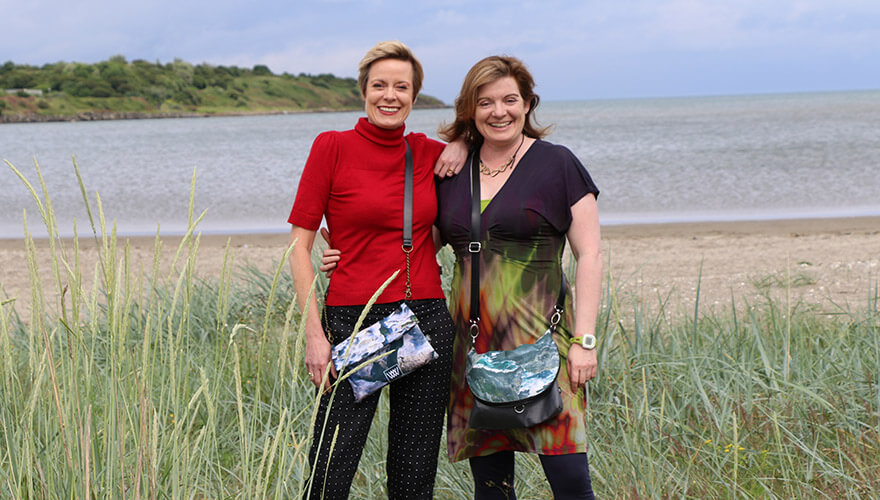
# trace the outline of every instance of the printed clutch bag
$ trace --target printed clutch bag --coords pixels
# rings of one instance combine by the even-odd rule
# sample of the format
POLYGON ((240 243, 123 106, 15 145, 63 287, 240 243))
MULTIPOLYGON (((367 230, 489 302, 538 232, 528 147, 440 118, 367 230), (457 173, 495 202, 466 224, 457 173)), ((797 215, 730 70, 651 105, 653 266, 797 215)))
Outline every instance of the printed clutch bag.
POLYGON ((418 326, 418 319, 406 304, 402 303, 397 310, 376 323, 359 331, 348 339, 333 347, 332 358, 340 378, 347 378, 353 389, 356 401, 359 401, 396 379, 409 374, 438 356, 418 326))

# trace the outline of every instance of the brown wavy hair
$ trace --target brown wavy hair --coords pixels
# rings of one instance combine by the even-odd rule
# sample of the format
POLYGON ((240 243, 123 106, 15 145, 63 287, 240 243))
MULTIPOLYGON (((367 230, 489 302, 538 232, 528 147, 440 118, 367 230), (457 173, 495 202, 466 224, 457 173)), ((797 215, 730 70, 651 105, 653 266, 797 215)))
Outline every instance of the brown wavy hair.
POLYGON ((521 60, 508 56, 491 56, 483 59, 470 68, 464 80, 459 94, 455 101, 455 120, 450 124, 441 126, 438 130, 438 135, 448 143, 462 137, 472 147, 482 143, 483 137, 479 134, 474 121, 479 87, 510 75, 516 81, 521 97, 531 105, 526 115, 524 132, 527 136, 538 139, 545 137, 549 132, 551 127, 539 127, 533 114, 541 99, 534 91, 535 83, 533 77, 521 60))

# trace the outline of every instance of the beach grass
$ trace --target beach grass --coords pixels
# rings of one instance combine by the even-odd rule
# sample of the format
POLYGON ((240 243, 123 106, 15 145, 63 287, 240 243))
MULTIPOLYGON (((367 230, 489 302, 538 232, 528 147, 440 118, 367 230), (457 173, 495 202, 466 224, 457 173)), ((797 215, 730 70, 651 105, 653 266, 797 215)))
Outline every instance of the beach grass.
MULTIPOLYGON (((40 222, 49 233, 53 284, 42 285, 32 237, 26 237, 32 286, 30 311, 17 311, 13 296, 0 299, 0 499, 107 498, 295 498, 310 478, 307 461, 316 395, 303 370, 301 321, 286 265, 286 249, 279 247, 277 268, 268 273, 235 263, 231 250, 218 276, 199 276, 194 271, 199 255, 198 215, 190 208, 190 227, 171 262, 160 262, 161 239, 157 234, 154 264, 146 273, 133 271, 127 246, 106 221, 98 195, 90 197, 79 181, 89 217, 85 234, 98 241, 101 257, 94 268, 84 268, 78 257, 77 241, 59 238, 50 197, 36 167, 34 184, 10 164, 37 202, 40 222)), ((599 376, 589 384, 587 420, 592 482, 599 498, 880 498, 880 296, 877 285, 866 291, 864 304, 812 306, 772 293, 750 304, 733 295, 727 307, 700 308, 698 285, 696 306, 685 313, 661 297, 621 296, 614 277, 606 274, 599 325, 599 376)), ((385 497, 384 460, 388 402, 383 396, 350 498, 385 497)), ((467 463, 449 463, 441 446, 435 498, 471 498, 471 475, 467 463)), ((518 498, 543 499, 552 497, 537 459, 521 454, 517 459, 518 498)), ((783 272, 755 282, 758 289, 790 287, 807 278, 783 272)), ((449 251, 440 254, 445 269, 451 265, 449 251)), ((333 429, 325 429, 323 439, 333 439, 333 429)), ((695 283, 699 283, 699 262, 695 262, 695 283)))

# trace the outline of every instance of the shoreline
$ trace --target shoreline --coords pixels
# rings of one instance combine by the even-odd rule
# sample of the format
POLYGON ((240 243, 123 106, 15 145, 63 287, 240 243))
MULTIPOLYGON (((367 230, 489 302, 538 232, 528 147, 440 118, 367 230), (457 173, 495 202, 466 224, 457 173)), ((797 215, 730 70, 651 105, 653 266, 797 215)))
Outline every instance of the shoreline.
MULTIPOLYGON (((803 303, 822 311, 863 307, 876 299, 880 285, 880 217, 854 217, 847 218, 665 223, 602 226, 603 274, 609 277, 623 312, 640 300, 650 311, 665 302, 668 313, 692 314, 697 302, 701 310, 763 303, 769 297, 781 298, 791 304, 803 303)), ((234 269, 246 262, 264 272, 273 272, 279 265, 288 243, 288 233, 240 234, 201 234, 195 268, 196 273, 204 277, 218 277, 226 256, 227 242, 234 269)), ((15 309, 26 318, 31 298, 31 286, 24 238, 0 239, 0 284, 5 292, 0 298, 15 297, 15 309)), ((154 236, 118 236, 120 257, 127 243, 132 273, 148 275, 153 263, 155 240, 154 236)), ((53 280, 49 238, 35 238, 36 260, 48 307, 55 308, 60 301, 53 280)), ((91 281, 99 254, 93 237, 79 237, 80 259, 87 280, 91 281)), ((183 235, 160 236, 160 271, 165 277, 183 235)), ((71 238, 61 238, 68 251, 73 247, 71 238)))
MULTIPOLYGON (((601 226, 602 239, 668 237, 716 235, 775 235, 788 234, 795 237, 822 234, 840 234, 854 232, 871 232, 880 233, 880 216, 792 218, 780 219, 707 221, 609 224, 601 226)), ((201 231, 201 240, 213 244, 230 239, 234 245, 252 242, 286 241, 288 233, 284 231, 249 232, 245 231, 201 231)), ((149 234, 119 235, 117 240, 128 240, 142 243, 155 241, 155 233, 149 234)), ((0 251, 20 246, 25 238, 0 236, 0 251)), ((183 234, 170 234, 164 235, 160 233, 160 238, 167 243, 179 243, 183 234)), ((40 248, 43 241, 48 248, 48 236, 34 236, 35 245, 40 248)), ((79 236, 80 244, 87 246, 93 241, 93 237, 79 236)), ((73 242, 73 237, 61 237, 67 243, 73 242)))
POLYGON ((635 237, 636 233, 646 236, 666 236, 690 234, 720 233, 741 234, 779 234, 784 232, 801 235, 858 231, 880 231, 880 216, 870 215, 866 216, 842 217, 818 217, 745 220, 703 221, 602 225, 602 237, 635 237))
MULTIPOLYGON (((246 111, 222 111, 158 112, 154 113, 115 111, 84 111, 68 115, 13 114, 0 114, 0 124, 27 123, 76 122, 89 121, 120 120, 192 118, 229 117, 287 115, 313 113, 327 113, 360 111, 361 107, 343 108, 327 108, 323 107, 312 109, 286 109, 246 111)), ((434 109, 451 108, 451 106, 445 105, 432 105, 414 106, 414 109, 434 109)))

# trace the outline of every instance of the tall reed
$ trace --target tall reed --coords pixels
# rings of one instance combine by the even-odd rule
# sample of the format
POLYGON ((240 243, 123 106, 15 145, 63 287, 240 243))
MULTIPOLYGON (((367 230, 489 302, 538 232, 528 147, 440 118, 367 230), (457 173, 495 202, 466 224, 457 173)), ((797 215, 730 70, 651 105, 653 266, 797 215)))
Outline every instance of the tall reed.
MULTIPOLYGON (((196 275, 200 241, 190 192, 189 230, 169 262, 163 262, 159 234, 151 269, 144 276, 133 269, 130 249, 106 221, 98 194, 91 200, 79 180, 88 215, 89 236, 97 241, 101 259, 88 270, 81 261, 77 238, 62 241, 38 164, 35 185, 10 164, 37 203, 39 216, 50 237, 52 283, 43 288, 33 237, 26 234, 32 289, 29 315, 20 317, 12 297, 0 300, 0 498, 23 499, 87 498, 292 498, 300 495, 310 476, 306 461, 315 415, 315 393, 302 368, 302 327, 282 248, 273 273, 234 264, 230 250, 218 276, 196 275)), ((607 275, 599 324, 600 372, 589 391, 588 412, 591 469, 595 490, 603 498, 877 498, 880 478, 880 330, 878 287, 866 291, 866 302, 853 310, 831 304, 823 308, 769 298, 753 304, 730 303, 729 310, 694 310, 681 318, 663 298, 656 307, 645 297, 621 296, 612 276, 607 275)), ((350 498, 385 497, 384 459, 388 404, 383 396, 350 498)), ((467 463, 449 464, 442 448, 435 498, 470 498, 472 487, 467 463)), ((550 498, 550 491, 534 456, 517 456, 518 498, 550 498)), ((447 251, 440 258, 446 270, 452 264, 447 251)), ((334 429, 324 429, 323 439, 333 439, 334 429)), ((323 284, 317 281, 311 293, 321 293, 323 284)))

